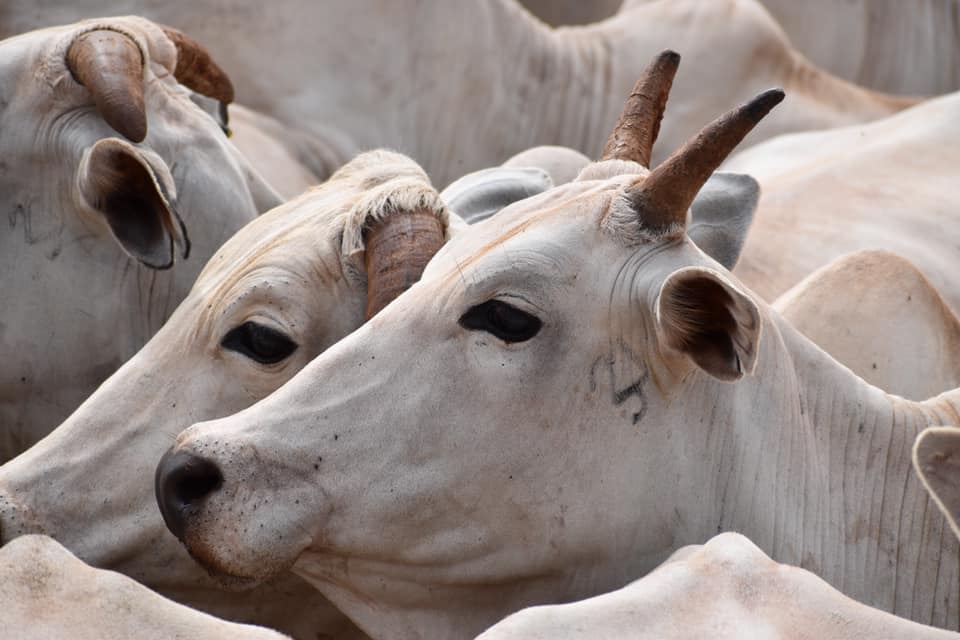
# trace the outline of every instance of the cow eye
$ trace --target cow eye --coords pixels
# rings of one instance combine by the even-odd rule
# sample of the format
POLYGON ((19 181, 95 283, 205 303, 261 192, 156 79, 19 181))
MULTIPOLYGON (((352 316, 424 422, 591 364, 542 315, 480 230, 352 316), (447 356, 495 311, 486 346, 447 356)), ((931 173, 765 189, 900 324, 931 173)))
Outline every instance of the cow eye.
POLYGON ((508 343, 522 342, 530 339, 536 335, 542 326, 540 319, 518 308, 499 300, 489 300, 468 310, 459 320, 460 325, 467 329, 486 331, 508 343))
POLYGON ((284 334, 274 329, 254 322, 249 321, 232 329, 221 341, 221 346, 225 348, 242 354, 262 364, 274 364, 288 357, 296 350, 298 345, 284 334))

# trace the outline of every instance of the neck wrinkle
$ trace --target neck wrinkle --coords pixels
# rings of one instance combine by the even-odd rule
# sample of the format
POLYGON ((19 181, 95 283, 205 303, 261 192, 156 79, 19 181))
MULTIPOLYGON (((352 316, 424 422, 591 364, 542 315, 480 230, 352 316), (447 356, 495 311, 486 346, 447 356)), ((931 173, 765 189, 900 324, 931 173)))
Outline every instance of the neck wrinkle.
MULTIPOLYGON (((773 491, 751 491, 759 500, 740 512, 749 515, 729 522, 727 528, 744 532, 779 561, 807 568, 853 599, 926 624, 954 629, 960 626, 960 573, 957 541, 910 465, 912 446, 919 431, 932 424, 959 425, 960 389, 922 403, 911 402, 870 386, 818 348, 774 314, 769 314, 765 327, 765 357, 756 377, 771 376, 777 385, 796 381, 799 394, 795 413, 778 406, 779 425, 761 434, 761 452, 776 452, 744 466, 738 475, 751 474, 758 480, 769 477, 773 491), (770 363, 785 356, 790 365, 780 372, 770 363)), ((739 483, 749 487, 749 478, 739 483)))

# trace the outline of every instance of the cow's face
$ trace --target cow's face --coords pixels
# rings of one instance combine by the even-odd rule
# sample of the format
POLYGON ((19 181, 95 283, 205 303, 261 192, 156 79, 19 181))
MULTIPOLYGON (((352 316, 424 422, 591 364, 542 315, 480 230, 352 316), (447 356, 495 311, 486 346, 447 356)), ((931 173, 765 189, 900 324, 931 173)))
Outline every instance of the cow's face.
MULTIPOLYGON (((186 429, 157 469, 157 496, 167 524, 199 562, 224 575, 256 583, 292 566, 362 625, 364 613, 402 610, 414 618, 429 609, 450 611, 454 599, 475 628, 508 600, 523 602, 572 593, 611 578, 611 558, 632 557, 641 566, 671 547, 670 527, 638 526, 638 514, 651 523, 672 522, 679 475, 660 469, 645 474, 635 466, 676 458, 679 429, 703 416, 702 404, 678 402, 683 388, 714 380, 735 381, 753 370, 761 330, 760 309, 728 273, 694 246, 684 231, 691 201, 717 164, 782 95, 773 91, 710 125, 698 138, 653 171, 617 159, 588 167, 575 182, 516 204, 444 247, 419 282, 373 320, 321 355, 272 396, 236 415, 186 429)), ((679 448, 692 461, 697 454, 679 448)))
POLYGON ((176 496, 166 502, 167 517, 196 559, 222 573, 257 580, 291 566, 317 583, 339 604, 368 592, 399 599, 408 579, 441 587, 531 579, 554 581, 631 548, 638 562, 651 562, 671 546, 670 535, 659 528, 637 529, 635 513, 659 522, 674 516, 667 496, 677 485, 673 474, 652 473, 644 490, 635 493, 635 461, 670 459, 677 387, 698 367, 724 379, 735 379, 751 369, 759 332, 757 308, 732 279, 682 236, 626 248, 602 229, 600 220, 622 194, 623 180, 583 183, 554 191, 505 212, 447 246, 431 264, 423 280, 365 326, 325 353, 270 398, 230 418, 198 425, 183 433, 161 472, 161 487, 176 496), (686 326, 678 315, 699 308, 702 325, 686 326))
POLYGON ((0 43, 0 203, 9 227, 0 239, 0 297, 18 302, 8 306, 0 330, 0 356, 6 364, 0 376, 0 423, 11 442, 0 442, 0 459, 49 430, 154 333, 189 290, 205 260, 238 228, 279 201, 234 149, 214 120, 194 105, 174 76, 178 53, 174 43, 155 25, 143 19, 118 18, 32 32, 0 43))
POLYGON ((315 356, 363 323, 369 303, 367 267, 378 259, 373 249, 364 250, 363 237, 402 222, 407 204, 416 203, 419 211, 433 218, 443 242, 446 214, 437 194, 415 163, 395 154, 373 152, 355 159, 324 185, 260 217, 236 234, 212 259, 183 303, 150 342, 96 391, 67 421, 41 442, 0 469, 0 520, 3 540, 38 530, 53 536, 88 563, 121 570, 157 588, 196 588, 204 579, 172 535, 165 530, 153 497, 153 469, 184 424, 236 413, 277 389, 315 356), (75 497, 63 501, 64 490, 75 497))

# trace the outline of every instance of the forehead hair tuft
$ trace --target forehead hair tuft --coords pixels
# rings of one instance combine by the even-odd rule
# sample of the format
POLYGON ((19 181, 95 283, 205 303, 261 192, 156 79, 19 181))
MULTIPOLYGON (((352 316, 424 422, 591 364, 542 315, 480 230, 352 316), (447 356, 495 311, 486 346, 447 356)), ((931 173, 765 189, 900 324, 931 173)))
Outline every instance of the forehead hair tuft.
POLYGON ((655 224, 645 220, 644 211, 638 211, 636 202, 629 197, 626 189, 645 180, 644 176, 619 192, 614 197, 608 209, 601 220, 601 229, 612 236, 619 243, 627 247, 634 247, 642 244, 651 243, 682 236, 686 231, 690 215, 688 210, 686 220, 674 221, 667 225, 655 224))
POLYGON ((392 152, 380 150, 362 154, 339 170, 331 177, 330 182, 351 181, 358 191, 357 197, 352 199, 342 215, 343 229, 341 247, 344 258, 354 258, 363 252, 365 247, 364 232, 394 213, 416 211, 430 213, 436 216, 445 230, 449 233, 449 213, 440 196, 421 167, 408 157, 392 152))

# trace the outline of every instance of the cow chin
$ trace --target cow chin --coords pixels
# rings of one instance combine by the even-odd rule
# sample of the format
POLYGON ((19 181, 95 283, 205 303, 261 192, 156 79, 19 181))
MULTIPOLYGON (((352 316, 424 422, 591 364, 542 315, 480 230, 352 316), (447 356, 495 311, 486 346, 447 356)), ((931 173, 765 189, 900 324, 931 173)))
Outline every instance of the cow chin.
POLYGON ((183 542, 190 556, 205 569, 214 581, 223 588, 232 591, 247 591, 267 582, 288 570, 295 562, 297 556, 287 559, 275 553, 262 553, 246 547, 237 548, 222 541, 212 542, 196 532, 188 531, 183 542))

